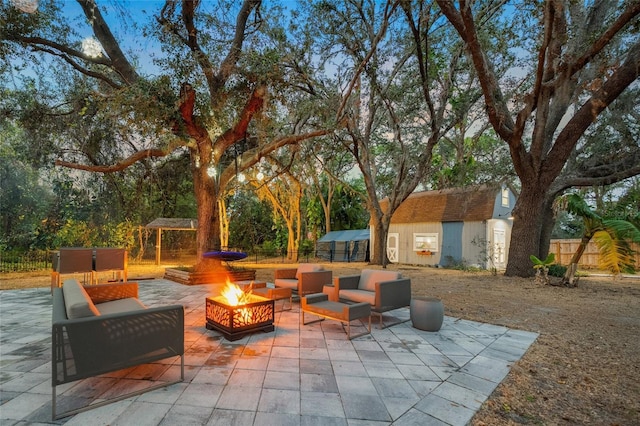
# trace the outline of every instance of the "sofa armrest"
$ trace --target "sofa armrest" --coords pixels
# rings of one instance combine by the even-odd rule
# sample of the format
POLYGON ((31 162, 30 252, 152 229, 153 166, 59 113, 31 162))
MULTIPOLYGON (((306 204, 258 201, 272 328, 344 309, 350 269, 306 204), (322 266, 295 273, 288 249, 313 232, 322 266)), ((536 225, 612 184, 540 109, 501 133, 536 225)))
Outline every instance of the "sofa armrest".
POLYGON ((285 279, 294 279, 296 278, 297 268, 290 268, 286 269, 276 269, 274 272, 274 278, 276 279, 280 278, 285 279))
POLYGON ((305 272, 300 274, 300 277, 298 285, 298 295, 301 296, 309 294, 319 293, 323 293, 323 286, 332 282, 332 271, 328 270, 321 271, 305 272))
POLYGON ((95 305, 96 304, 116 300, 128 298, 138 298, 138 282, 127 282, 126 283, 104 284, 92 286, 84 286, 85 290, 95 305))
POLYGON ((340 290, 347 289, 357 289, 359 284, 360 275, 349 275, 351 276, 334 277, 334 287, 336 287, 335 291, 339 293, 340 290))
POLYGON ((319 293, 315 294, 311 294, 301 298, 302 307, 303 309, 308 305, 316 303, 328 301, 328 295, 322 293, 319 293))
POLYGON ((59 316, 54 312, 54 320, 52 324, 52 385, 56 385, 170 357, 184 354, 184 307, 180 305, 170 305, 127 312, 74 319, 58 320, 59 316))
POLYGON ((411 305, 410 304, 411 296, 411 280, 408 278, 381 282, 376 282, 376 299, 375 310, 383 312, 382 311, 390 310, 411 305))

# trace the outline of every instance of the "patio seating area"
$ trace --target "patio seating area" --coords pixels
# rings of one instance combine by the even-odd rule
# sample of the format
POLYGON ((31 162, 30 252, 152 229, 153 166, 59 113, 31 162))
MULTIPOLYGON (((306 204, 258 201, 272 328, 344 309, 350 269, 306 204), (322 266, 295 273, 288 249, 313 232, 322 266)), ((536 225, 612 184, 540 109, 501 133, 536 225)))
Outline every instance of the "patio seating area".
MULTIPOLYGON (((186 286, 167 280, 139 281, 139 298, 147 307, 180 304, 185 306, 185 381, 59 420, 55 424, 79 425, 120 424, 143 425, 175 424, 230 425, 298 425, 303 424, 342 425, 353 424, 400 425, 466 425, 476 411, 508 373, 512 364, 520 358, 537 338, 537 334, 499 326, 446 317, 439 332, 428 332, 413 328, 410 321, 382 329, 374 326, 370 333, 350 341, 340 321, 324 321, 306 325, 300 325, 300 303, 293 303, 293 309, 275 311, 274 332, 256 332, 232 343, 205 327, 205 298, 219 293, 221 285, 186 286)), ((48 288, 0 291, 0 424, 51 423, 51 294, 48 288)), ((58 403, 64 410, 98 401, 132 390, 175 380, 180 374, 180 357, 175 357, 59 386, 58 403)), ((409 307, 383 313, 386 319, 403 320, 409 319, 409 307)), ((354 334, 360 326, 355 322, 351 324, 354 334)))

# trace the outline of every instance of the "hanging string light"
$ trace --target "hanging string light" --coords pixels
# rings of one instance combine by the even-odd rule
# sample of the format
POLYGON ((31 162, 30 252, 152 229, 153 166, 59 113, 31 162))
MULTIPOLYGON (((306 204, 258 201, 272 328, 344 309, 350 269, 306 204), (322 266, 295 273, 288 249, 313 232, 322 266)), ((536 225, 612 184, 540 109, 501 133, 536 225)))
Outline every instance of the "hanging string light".
POLYGON ((82 42, 82 49, 85 54, 90 57, 95 58, 101 56, 102 52, 102 47, 98 40, 91 37, 86 37, 82 42))
POLYGON ((31 14, 36 12, 38 8, 39 4, 38 5, 38 0, 11 0, 14 7, 19 10, 26 13, 30 13, 31 14))

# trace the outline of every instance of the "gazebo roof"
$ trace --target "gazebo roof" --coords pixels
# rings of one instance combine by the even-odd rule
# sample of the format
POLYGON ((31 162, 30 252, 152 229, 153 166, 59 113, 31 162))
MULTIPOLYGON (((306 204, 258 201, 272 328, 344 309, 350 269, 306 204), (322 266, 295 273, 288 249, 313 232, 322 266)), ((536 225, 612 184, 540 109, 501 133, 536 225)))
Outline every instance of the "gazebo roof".
POLYGON ((152 229, 175 230, 196 230, 198 223, 198 219, 180 218, 157 218, 145 226, 147 228, 152 229))

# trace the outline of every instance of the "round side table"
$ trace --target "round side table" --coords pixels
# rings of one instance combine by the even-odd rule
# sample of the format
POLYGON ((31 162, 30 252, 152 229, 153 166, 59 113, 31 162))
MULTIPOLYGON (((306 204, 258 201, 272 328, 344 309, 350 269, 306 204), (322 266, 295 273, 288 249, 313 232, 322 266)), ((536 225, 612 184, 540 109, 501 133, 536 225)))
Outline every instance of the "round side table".
POLYGON ((433 297, 417 297, 410 300, 410 318, 414 327, 421 330, 434 332, 439 330, 442 326, 444 314, 444 306, 441 300, 433 297))

